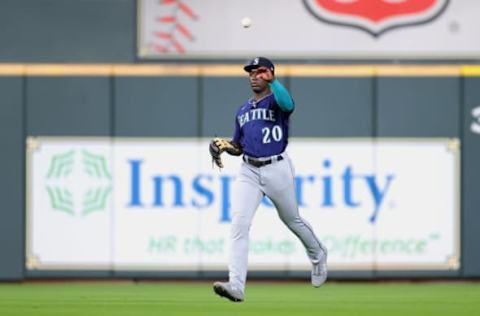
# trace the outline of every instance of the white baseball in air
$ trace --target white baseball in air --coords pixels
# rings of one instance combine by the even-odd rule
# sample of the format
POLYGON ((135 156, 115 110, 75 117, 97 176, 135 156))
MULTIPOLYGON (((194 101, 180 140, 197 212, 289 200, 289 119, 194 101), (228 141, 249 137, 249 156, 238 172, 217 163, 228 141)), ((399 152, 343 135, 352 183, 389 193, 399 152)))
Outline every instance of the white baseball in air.
POLYGON ((249 28, 251 26, 252 22, 252 20, 248 17, 244 17, 241 21, 242 26, 245 28, 249 28))

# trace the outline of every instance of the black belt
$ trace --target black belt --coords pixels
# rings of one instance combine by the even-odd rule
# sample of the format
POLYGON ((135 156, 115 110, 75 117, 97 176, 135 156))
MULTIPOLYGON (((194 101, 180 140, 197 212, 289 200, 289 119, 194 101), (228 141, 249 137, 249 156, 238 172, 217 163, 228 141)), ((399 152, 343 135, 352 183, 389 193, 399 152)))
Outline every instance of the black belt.
POLYGON ((261 167, 268 165, 276 161, 280 161, 284 159, 282 155, 281 155, 276 156, 276 157, 265 160, 259 160, 249 157, 243 156, 243 160, 247 163, 254 166, 258 168, 261 167))

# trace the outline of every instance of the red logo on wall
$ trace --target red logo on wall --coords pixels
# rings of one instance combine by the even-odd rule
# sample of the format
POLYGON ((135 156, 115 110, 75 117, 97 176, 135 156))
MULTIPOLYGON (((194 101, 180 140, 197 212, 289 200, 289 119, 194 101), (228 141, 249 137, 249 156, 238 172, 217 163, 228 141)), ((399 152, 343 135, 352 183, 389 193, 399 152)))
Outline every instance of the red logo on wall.
POLYGON ((310 13, 323 22, 336 25, 357 28, 377 37, 390 30, 402 27, 419 25, 431 22, 443 13, 448 6, 449 0, 302 0, 310 13))
POLYGON ((150 44, 153 50, 161 54, 172 53, 172 52, 182 54, 186 52, 185 43, 194 42, 195 40, 192 30, 187 23, 198 20, 198 15, 185 1, 179 0, 159 0, 156 4, 159 13, 161 14, 155 18, 155 29, 154 33, 156 41, 150 44))

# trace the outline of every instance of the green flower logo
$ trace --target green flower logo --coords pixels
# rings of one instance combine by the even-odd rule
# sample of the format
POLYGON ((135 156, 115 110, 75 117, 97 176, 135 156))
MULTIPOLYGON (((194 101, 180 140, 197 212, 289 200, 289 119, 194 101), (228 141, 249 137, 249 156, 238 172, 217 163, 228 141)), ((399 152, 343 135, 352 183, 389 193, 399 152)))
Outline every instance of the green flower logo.
POLYGON ((46 189, 52 209, 74 216, 78 213, 84 216, 99 211, 104 211, 107 207, 110 194, 112 190, 112 178, 108 167, 107 158, 99 154, 95 154, 84 149, 80 150, 72 150, 52 156, 46 177, 47 181, 46 189))

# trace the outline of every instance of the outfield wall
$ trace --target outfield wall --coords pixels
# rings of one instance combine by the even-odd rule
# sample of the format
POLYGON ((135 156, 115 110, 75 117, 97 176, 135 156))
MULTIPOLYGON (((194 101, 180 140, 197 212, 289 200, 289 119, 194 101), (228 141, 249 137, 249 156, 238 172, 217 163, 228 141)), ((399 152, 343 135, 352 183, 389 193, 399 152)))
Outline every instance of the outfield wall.
MULTIPOLYGON (((27 137, 60 136, 139 138, 207 139, 215 135, 231 136, 234 111, 250 94, 246 78, 239 65, 41 65, 4 64, 0 66, 1 112, 0 137, 2 145, 1 167, 2 181, 0 181, 3 205, 0 215, 0 246, 2 253, 0 264, 0 278, 17 280, 31 277, 54 276, 96 276, 100 277, 169 276, 205 277, 216 273, 202 270, 176 272, 140 272, 133 269, 119 272, 112 268, 85 271, 56 269, 46 271, 26 269, 26 141, 27 137)), ((385 139, 460 139, 461 193, 460 265, 458 269, 434 270, 409 268, 382 270, 375 266, 359 271, 337 269, 331 276, 340 278, 345 277, 371 278, 387 276, 415 277, 419 276, 468 277, 480 277, 480 257, 476 251, 480 201, 476 192, 480 181, 477 164, 480 158, 479 114, 477 109, 480 104, 480 72, 477 66, 334 66, 320 65, 308 66, 287 64, 278 66, 278 76, 289 88, 297 103, 297 109, 292 119, 291 136, 296 138, 385 139)), ((307 276, 305 271, 277 271, 275 276, 307 276)))

